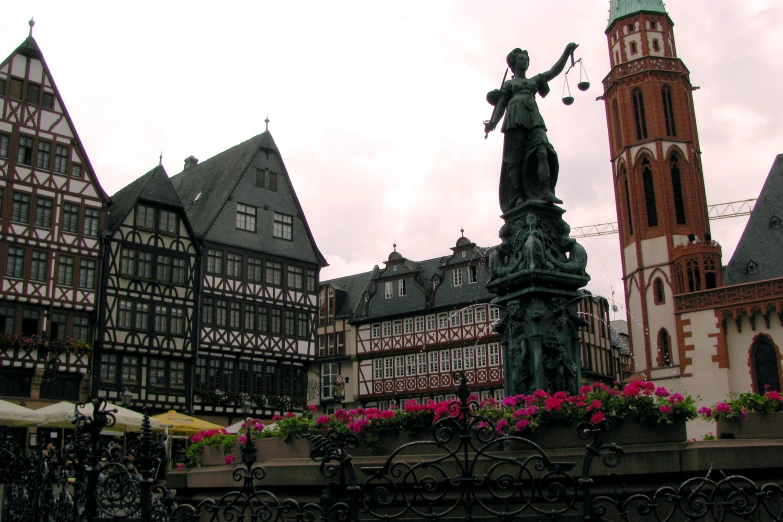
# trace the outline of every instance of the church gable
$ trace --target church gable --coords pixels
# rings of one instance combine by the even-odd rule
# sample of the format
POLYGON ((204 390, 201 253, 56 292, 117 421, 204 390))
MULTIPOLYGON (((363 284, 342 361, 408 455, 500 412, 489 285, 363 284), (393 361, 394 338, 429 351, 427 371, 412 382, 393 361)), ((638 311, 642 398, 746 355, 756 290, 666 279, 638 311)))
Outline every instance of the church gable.
POLYGON ((780 225, 783 214, 783 154, 777 156, 770 172, 764 184, 754 209, 727 268, 726 277, 726 284, 731 285, 783 277, 783 229, 780 225))

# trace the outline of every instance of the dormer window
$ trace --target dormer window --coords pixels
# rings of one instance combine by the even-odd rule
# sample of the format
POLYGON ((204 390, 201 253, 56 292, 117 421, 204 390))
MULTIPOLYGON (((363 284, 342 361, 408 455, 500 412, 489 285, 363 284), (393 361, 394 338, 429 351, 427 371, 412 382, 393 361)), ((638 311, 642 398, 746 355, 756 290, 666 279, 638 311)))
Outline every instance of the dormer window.
POLYGON ((400 279, 398 282, 398 296, 402 297, 407 295, 407 280, 405 279, 400 279))
POLYGON ((397 264, 396 266, 395 264, 393 267, 393 272, 396 272, 398 268, 397 264))
POLYGON ((474 284, 478 282, 478 274, 477 269, 478 267, 474 265, 475 266, 470 266, 467 268, 468 278, 468 283, 470 284, 474 284))
POLYGON ((456 287, 461 286, 463 278, 462 274, 461 269, 457 269, 453 270, 453 285, 456 287))
POLYGON ((757 263, 753 261, 749 261, 746 267, 747 274, 751 274, 757 272, 759 267, 757 263))
POLYGON ((782 228, 783 226, 783 220, 777 216, 773 216, 770 220, 770 228, 782 228))
POLYGON ((461 255, 462 258, 466 258, 467 252, 462 250, 461 255))
POLYGON ((385 290, 385 299, 389 299, 393 297, 394 293, 393 286, 393 282, 389 281, 386 281, 384 286, 385 290))

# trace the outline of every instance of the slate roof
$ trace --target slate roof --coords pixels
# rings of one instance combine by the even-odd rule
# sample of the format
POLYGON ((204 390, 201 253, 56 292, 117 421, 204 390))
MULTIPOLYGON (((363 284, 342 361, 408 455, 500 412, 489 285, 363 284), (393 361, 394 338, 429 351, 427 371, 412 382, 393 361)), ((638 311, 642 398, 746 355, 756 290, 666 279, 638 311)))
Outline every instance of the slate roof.
MULTIPOLYGON (((398 317, 426 311, 430 313, 440 310, 450 309, 471 304, 488 302, 496 296, 486 290, 486 283, 489 275, 485 264, 480 265, 478 283, 468 285, 466 281, 460 286, 453 287, 450 271, 457 261, 465 262, 477 259, 478 253, 463 259, 459 253, 418 261, 409 260, 398 252, 393 252, 394 256, 389 257, 390 262, 404 260, 402 264, 407 270, 394 273, 387 268, 377 268, 369 272, 321 282, 322 286, 331 285, 346 292, 344 303, 338 303, 336 317, 346 317, 355 322, 361 322, 396 316, 398 317), (394 277, 398 279, 406 275, 412 279, 405 297, 395 296, 390 299, 385 299, 383 293, 383 279, 394 277), (364 293, 370 294, 370 302, 366 304, 363 300, 364 293), (434 291, 432 285, 433 280, 440 282, 434 291), (424 290, 426 297, 422 297, 420 288, 424 290)), ((478 246, 470 251, 483 251, 478 246)))
POLYGON ((725 276, 725 285, 732 285, 783 277, 783 154, 779 154, 776 158, 764 184, 753 211, 737 246, 727 266, 725 276), (756 266, 754 271, 748 271, 749 262, 753 262, 756 266))
POLYGON ((291 246, 301 251, 292 254, 299 259, 315 259, 320 266, 327 266, 328 264, 316 245, 293 187, 279 151, 269 131, 262 133, 228 149, 173 176, 171 180, 184 205, 185 210, 197 236, 203 239, 210 231, 216 219, 260 150, 273 153, 279 161, 283 176, 277 183, 287 183, 298 216, 302 221, 309 242, 294 241, 291 246))
POLYGON ((666 14, 666 10, 662 0, 610 0, 609 17, 607 28, 613 24, 616 20, 641 12, 648 12, 666 14))
POLYGON ((368 286, 375 270, 372 271, 343 277, 321 282, 321 286, 332 286, 337 290, 344 293, 337 298, 337 308, 335 314, 336 318, 350 318, 368 286))
POLYGON ((111 235, 116 231, 139 200, 161 204, 180 209, 184 208, 163 166, 159 165, 154 168, 119 191, 112 196, 107 221, 107 229, 111 235))

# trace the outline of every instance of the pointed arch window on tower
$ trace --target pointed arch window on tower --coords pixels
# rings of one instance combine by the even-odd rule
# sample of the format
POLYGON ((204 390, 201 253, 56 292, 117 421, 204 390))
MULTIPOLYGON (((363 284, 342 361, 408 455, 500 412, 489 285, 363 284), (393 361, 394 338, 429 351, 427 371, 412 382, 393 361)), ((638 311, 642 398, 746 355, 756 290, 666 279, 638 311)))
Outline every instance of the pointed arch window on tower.
POLYGON ((675 150, 670 157, 670 169, 676 219, 677 224, 686 224, 686 214, 684 206, 684 202, 679 164, 679 155, 675 150))
POLYGON ((672 91, 669 85, 667 84, 662 87, 662 97, 664 116, 667 136, 676 136, 676 127, 673 108, 672 95, 672 91))
POLYGON ((617 99, 614 99, 612 105, 612 109, 614 122, 614 132, 615 146, 618 151, 622 148, 622 137, 620 121, 619 106, 617 99))
POLYGON ((780 371, 780 359, 776 349, 767 337, 762 335, 756 341, 751 349, 751 353, 754 376, 754 390, 758 393, 764 393, 768 391, 781 391, 780 371))
POLYGON ((686 263, 686 268, 688 284, 688 291, 691 292, 701 291, 702 287, 701 282, 701 277, 699 263, 699 259, 689 259, 686 263))
POLYGON ((643 95, 639 88, 635 88, 632 92, 633 105, 637 136, 637 140, 645 139, 648 137, 645 111, 643 95))
POLYGON ((658 334, 658 341, 659 359, 661 366, 668 367, 672 365, 671 351, 670 342, 670 337, 666 329, 662 328, 658 334))
POLYGON ((661 278, 657 277, 654 281, 653 285, 654 297, 654 304, 656 305, 665 304, 665 297, 664 284, 661 278))
POLYGON ((644 157, 642 161, 642 179, 644 187, 648 226, 653 227, 658 226, 658 221, 656 203, 655 190, 652 171, 650 162, 648 158, 644 157))
POLYGON ((712 289, 717 288, 718 284, 718 277, 716 263, 714 258, 707 258, 704 262, 705 284, 706 289, 712 289))
POLYGON ((621 168, 621 177, 624 191, 624 195, 626 211, 626 215, 628 230, 629 235, 633 235, 633 220, 631 210, 630 198, 630 194, 628 184, 627 172, 624 165, 621 168))

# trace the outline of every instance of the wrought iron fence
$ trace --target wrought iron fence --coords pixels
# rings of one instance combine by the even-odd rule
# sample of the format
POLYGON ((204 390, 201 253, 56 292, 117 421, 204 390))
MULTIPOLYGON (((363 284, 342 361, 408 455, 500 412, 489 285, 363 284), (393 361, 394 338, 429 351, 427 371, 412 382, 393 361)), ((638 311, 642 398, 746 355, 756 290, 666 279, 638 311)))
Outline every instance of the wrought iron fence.
POLYGON ((618 474, 609 475, 615 486, 599 485, 592 469, 597 460, 610 469, 618 466, 624 458, 623 448, 606 440, 612 430, 610 421, 579 424, 576 435, 586 443, 580 469, 575 462, 554 460, 536 443, 519 436, 499 436, 492 421, 479 414, 463 374, 456 374, 459 401, 453 403, 448 414, 433 424, 431 438, 403 445, 391 452, 379 466, 357 468, 350 453, 361 444, 358 435, 329 430, 297 436, 310 439, 311 457, 318 465, 325 484, 317 501, 285 500, 262 486, 267 471, 258 462, 249 427, 242 451, 242 464, 233 470, 233 479, 242 486, 217 498, 206 499, 197 504, 176 504, 170 491, 155 481, 160 467, 166 464, 165 444, 151 433, 149 418, 145 414, 140 437, 121 452, 116 444, 100 442, 100 433, 114 424, 114 417, 103 399, 93 399, 93 416, 81 414, 84 404, 75 406, 75 434, 61 454, 25 453, 10 440, 0 440, 0 480, 4 485, 2 521, 91 521, 107 520, 179 522, 343 521, 373 520, 436 521, 464 520, 539 521, 774 521, 783 522, 783 488, 776 482, 759 486, 748 478, 710 471, 706 477, 688 479, 677 487, 662 487, 650 495, 628 492, 618 474))

